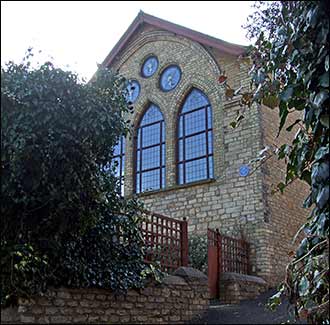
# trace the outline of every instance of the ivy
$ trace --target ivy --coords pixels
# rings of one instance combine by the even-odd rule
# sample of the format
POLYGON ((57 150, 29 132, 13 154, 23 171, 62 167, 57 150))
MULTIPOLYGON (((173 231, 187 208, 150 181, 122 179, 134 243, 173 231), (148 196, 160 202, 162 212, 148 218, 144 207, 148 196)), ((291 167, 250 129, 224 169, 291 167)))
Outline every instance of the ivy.
POLYGON ((122 118, 123 114, 132 110, 125 100, 126 80, 106 69, 100 69, 92 82, 84 83, 75 73, 57 68, 50 61, 31 69, 31 50, 27 56, 20 65, 10 62, 1 69, 1 101, 2 105, 1 124, 1 174, 2 178, 1 197, 1 304, 14 302, 18 296, 26 296, 43 292, 50 286, 87 287, 101 287, 121 291, 143 285, 143 276, 148 273, 143 261, 144 247, 140 229, 142 217, 140 203, 132 199, 125 199, 120 196, 119 182, 111 165, 114 147, 121 135, 127 133, 128 123, 122 118))
POLYGON ((304 203, 304 207, 313 209, 300 231, 304 230, 305 236, 287 268, 286 278, 279 292, 273 296, 270 304, 272 308, 280 303, 280 296, 286 293, 294 307, 297 318, 306 316, 310 323, 321 324, 329 323, 329 175, 329 48, 328 44, 329 34, 329 10, 325 1, 288 1, 264 2, 260 1, 255 3, 255 11, 249 18, 246 27, 250 39, 256 40, 249 54, 253 62, 253 67, 250 71, 255 91, 254 101, 267 105, 271 108, 278 106, 280 118, 279 133, 285 125, 290 111, 302 111, 302 117, 285 129, 290 132, 294 126, 300 127, 291 144, 283 144, 277 152, 279 159, 287 159, 287 173, 285 181, 278 185, 279 191, 284 191, 285 186, 299 177, 310 186, 310 193, 304 203))

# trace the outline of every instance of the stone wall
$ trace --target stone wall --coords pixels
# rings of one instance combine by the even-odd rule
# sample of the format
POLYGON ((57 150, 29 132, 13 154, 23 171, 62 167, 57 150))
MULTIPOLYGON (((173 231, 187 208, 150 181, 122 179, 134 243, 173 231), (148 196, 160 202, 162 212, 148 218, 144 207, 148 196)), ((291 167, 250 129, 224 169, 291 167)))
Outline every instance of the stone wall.
POLYGON ((18 307, 1 310, 1 323, 101 323, 128 323, 153 324, 182 323, 202 314, 208 308, 209 298, 207 282, 207 277, 199 271, 188 267, 181 267, 172 275, 166 277, 162 284, 151 283, 145 288, 139 291, 129 290, 127 294, 116 296, 110 290, 100 289, 67 289, 63 288, 51 290, 46 296, 35 297, 29 300, 20 299, 18 307))
MULTIPOLYGON (((260 117, 256 105, 246 112, 246 117, 238 128, 232 129, 229 125, 236 117, 240 108, 238 99, 231 100, 225 98, 222 87, 218 84, 217 80, 222 71, 226 71, 231 85, 248 87, 249 80, 247 74, 249 66, 242 60, 210 50, 197 43, 165 31, 153 29, 147 26, 134 37, 113 67, 128 78, 137 79, 141 86, 141 93, 134 106, 134 114, 130 118, 136 126, 148 103, 152 102, 158 105, 164 116, 166 127, 166 187, 159 191, 143 193, 138 196, 149 210, 179 219, 188 218, 188 232, 206 233, 207 228, 219 228, 222 233, 230 235, 237 235, 243 230, 252 247, 251 258, 254 273, 262 270, 265 258, 261 253, 256 254, 264 244, 264 234, 260 226, 264 221, 264 205, 262 191, 262 178, 259 170, 247 178, 240 177, 238 171, 240 166, 256 156, 261 149, 260 117), (200 89, 207 95, 212 106, 213 117, 214 179, 183 185, 176 184, 176 159, 175 161, 177 116, 184 99, 193 86, 200 89), (165 93, 159 90, 158 82, 162 69, 170 63, 177 63, 182 71, 182 78, 179 84, 173 91, 165 93), (159 58, 159 70, 150 78, 141 77, 140 72, 142 61, 151 53, 159 58)), ((133 195, 134 169, 134 127, 131 138, 126 141, 125 195, 133 195)))
MULTIPOLYGON (((299 237, 295 244, 291 243, 297 231, 306 220, 309 210, 302 207, 303 203, 309 192, 309 188, 307 184, 299 180, 297 180, 288 186, 282 195, 279 191, 272 195, 272 191, 279 182, 285 182, 286 164, 284 160, 279 161, 276 157, 272 157, 262 166, 263 184, 263 189, 265 200, 265 217, 268 221, 267 228, 267 234, 269 245, 267 245, 269 265, 267 271, 275 283, 283 280, 285 267, 291 258, 289 252, 295 250, 299 241, 299 237)), ((297 131, 297 126, 290 133, 285 130, 288 126, 292 124, 300 117, 298 112, 292 113, 288 115, 286 124, 278 137, 277 136, 279 124, 279 114, 278 109, 271 109, 265 106, 260 108, 261 118, 261 125, 263 136, 263 146, 275 145, 279 147, 283 144, 290 144, 297 131)))
POLYGON ((221 274, 219 289, 220 296, 219 297, 221 303, 228 304, 239 304, 242 300, 253 299, 262 293, 267 289, 267 284, 264 280, 259 277, 239 274, 235 273, 228 272, 221 274))
POLYGON ((277 111, 272 111, 254 105, 243 113, 245 117, 238 128, 232 129, 230 124, 242 110, 239 104, 239 98, 229 99, 224 96, 224 91, 217 81, 220 74, 225 73, 228 77, 228 84, 235 89, 242 86, 244 90, 249 90, 250 80, 248 73, 250 62, 245 58, 239 58, 222 52, 216 49, 204 46, 187 38, 147 25, 142 25, 132 37, 127 46, 116 59, 112 67, 127 77, 138 80, 141 86, 141 93, 134 105, 134 114, 128 118, 133 122, 132 135, 126 142, 125 183, 125 195, 134 195, 133 187, 134 177, 134 149, 135 127, 150 102, 155 103, 163 113, 166 126, 166 186, 162 190, 144 193, 138 195, 149 210, 179 219, 186 217, 188 221, 188 231, 206 234, 207 228, 219 228, 221 233, 235 237, 243 233, 246 239, 251 245, 251 260, 253 274, 263 277, 270 285, 275 285, 283 278, 289 250, 293 247, 290 243, 294 233, 307 214, 297 206, 304 195, 305 189, 301 190, 301 184, 294 185, 289 195, 272 197, 269 189, 272 183, 276 183, 284 172, 283 167, 275 159, 268 161, 264 168, 259 168, 247 177, 239 177, 239 167, 257 156, 260 151, 265 145, 274 140, 275 133, 278 127, 277 111), (177 116, 185 97, 193 87, 200 89, 208 96, 213 112, 213 121, 214 175, 213 179, 182 185, 176 184, 176 142, 177 116), (170 64, 178 64, 183 72, 179 85, 172 91, 163 93, 159 88, 159 78, 164 68, 170 64), (159 62, 159 69, 151 78, 143 78, 140 72, 143 61, 150 54, 157 55, 159 62))

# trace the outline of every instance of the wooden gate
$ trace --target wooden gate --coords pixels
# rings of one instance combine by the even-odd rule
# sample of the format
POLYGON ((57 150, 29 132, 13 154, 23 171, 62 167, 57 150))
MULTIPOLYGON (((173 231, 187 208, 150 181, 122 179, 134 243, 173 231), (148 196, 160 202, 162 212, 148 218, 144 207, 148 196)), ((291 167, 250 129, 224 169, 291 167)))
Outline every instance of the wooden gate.
POLYGON ((221 278, 221 274, 225 272, 232 272, 244 274, 250 274, 249 261, 249 244, 244 240, 221 235, 217 228, 216 230, 208 229, 208 280, 210 296, 212 298, 219 298, 219 283, 221 278))

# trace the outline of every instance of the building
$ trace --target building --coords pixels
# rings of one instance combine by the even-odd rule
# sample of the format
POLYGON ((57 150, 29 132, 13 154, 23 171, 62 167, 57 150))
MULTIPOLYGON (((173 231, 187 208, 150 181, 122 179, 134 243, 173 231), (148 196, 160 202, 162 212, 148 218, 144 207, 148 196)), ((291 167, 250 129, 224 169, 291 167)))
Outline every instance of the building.
POLYGON ((272 157, 257 170, 251 169, 249 162, 267 145, 287 141, 289 134, 283 132, 280 137, 275 138, 278 128, 278 111, 255 105, 245 111, 245 117, 237 128, 231 128, 230 124, 242 109, 239 96, 226 98, 224 88, 218 81, 220 75, 226 74, 228 83, 234 89, 250 89, 250 80, 248 74, 251 64, 248 58, 244 57, 245 47, 229 43, 140 12, 123 36, 105 59, 103 65, 118 71, 132 82, 130 98, 134 104, 132 137, 126 139, 126 143, 117 148, 117 158, 121 163, 121 173, 125 175, 125 195, 137 195, 150 210, 179 219, 186 217, 189 223, 189 232, 206 233, 208 227, 219 228, 221 233, 233 235, 243 234, 251 245, 252 272, 274 285, 282 279, 286 264, 289 259, 288 253, 293 249, 291 242, 294 235, 306 216, 306 212, 300 207, 308 191, 300 182, 290 185, 285 196, 278 193, 271 195, 272 186, 277 184, 283 175, 285 166, 272 157))

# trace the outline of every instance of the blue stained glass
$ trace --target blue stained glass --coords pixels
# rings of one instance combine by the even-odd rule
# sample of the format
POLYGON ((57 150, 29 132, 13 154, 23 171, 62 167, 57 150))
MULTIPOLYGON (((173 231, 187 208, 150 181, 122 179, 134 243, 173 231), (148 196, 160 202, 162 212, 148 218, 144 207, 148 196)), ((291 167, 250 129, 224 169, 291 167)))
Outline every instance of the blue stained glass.
POLYGON ((160 142, 160 125, 159 123, 144 127, 142 131, 142 146, 144 147, 152 145, 157 144, 160 142))
POLYGON ((145 113, 142 119, 140 124, 141 126, 145 125, 159 121, 161 121, 163 120, 163 116, 159 109, 156 105, 152 104, 151 104, 147 111, 145 113))
POLYGON ((136 157, 136 192, 139 193, 144 191, 155 190, 165 186, 165 166, 165 125, 162 114, 157 106, 152 103, 149 108, 145 113, 142 119, 137 133, 138 135, 136 157))
POLYGON ((209 164, 209 177, 212 178, 214 177, 214 171, 213 160, 213 156, 209 157, 208 156, 209 164))
POLYGON ((179 116, 178 135, 178 182, 181 184, 192 182, 214 177, 213 172, 213 145, 212 122, 212 110, 209 101, 202 91, 194 88, 187 97, 183 105, 182 110, 179 116))
POLYGON ((126 137, 122 136, 114 147, 113 154, 113 159, 111 163, 111 166, 115 168, 115 176, 119 178, 121 195, 124 195, 124 181, 123 176, 124 178, 125 160, 125 138, 126 137))
POLYGON ((150 77, 157 71, 158 67, 158 60, 156 56, 149 56, 145 61, 142 66, 142 76, 148 78, 146 77, 150 77))
POLYGON ((207 162, 206 158, 201 158, 203 159, 194 160, 186 163, 186 182, 192 182, 205 179, 207 178, 207 162))
POLYGON ((180 116, 179 119, 179 137, 180 139, 183 135, 183 116, 180 116))
POLYGON ((182 161, 183 159, 183 140, 179 140, 179 145, 178 143, 179 147, 179 161, 182 161))
POLYGON ((142 173, 142 177, 141 192, 159 189, 160 187, 160 169, 150 171, 142 173))
POLYGON ((183 165, 181 162, 178 166, 179 180, 178 179, 179 183, 180 184, 184 184, 183 173, 183 165))
POLYGON ((205 116, 205 110, 200 110, 189 113, 184 116, 185 120, 185 135, 187 136, 194 133, 202 131, 204 131, 206 127, 205 116))
POLYGON ((127 93, 126 94, 126 100, 129 102, 134 103, 137 99, 140 93, 140 85, 137 80, 130 80, 126 88, 127 93))
POLYGON ((209 131, 208 134, 208 154, 212 154, 213 152, 213 135, 212 131, 209 131))
POLYGON ((165 91, 169 91, 175 88, 179 82, 181 78, 181 71, 179 67, 175 65, 174 65, 167 67, 163 72, 160 78, 160 85, 162 90, 165 91))
POLYGON ((185 151, 186 155, 185 160, 201 157, 206 155, 206 138, 205 133, 203 133, 198 135, 190 137, 185 139, 185 146, 186 150, 185 151))
POLYGON ((159 146, 155 146, 157 147, 152 147, 147 149, 143 149, 142 152, 142 170, 144 170, 157 167, 160 165, 160 153, 159 146))
POLYGON ((209 129, 212 128, 212 111, 211 106, 209 106, 207 107, 208 117, 208 127, 209 129))
POLYGON ((209 105, 209 102, 207 98, 202 91, 201 91, 197 89, 193 89, 186 99, 182 109, 182 113, 185 113, 192 110, 203 107, 209 105))

